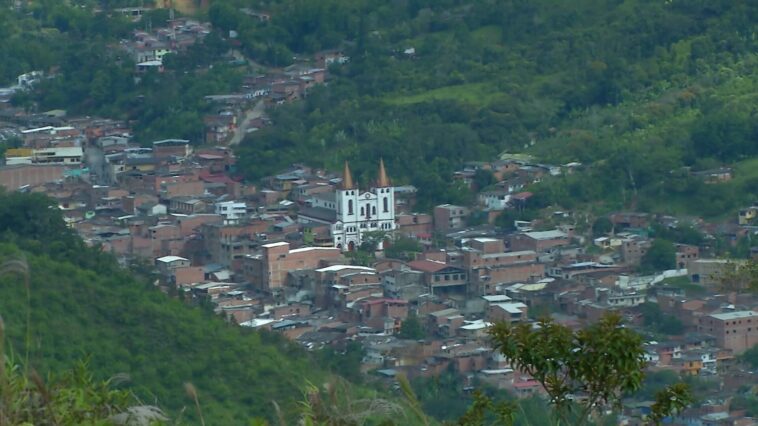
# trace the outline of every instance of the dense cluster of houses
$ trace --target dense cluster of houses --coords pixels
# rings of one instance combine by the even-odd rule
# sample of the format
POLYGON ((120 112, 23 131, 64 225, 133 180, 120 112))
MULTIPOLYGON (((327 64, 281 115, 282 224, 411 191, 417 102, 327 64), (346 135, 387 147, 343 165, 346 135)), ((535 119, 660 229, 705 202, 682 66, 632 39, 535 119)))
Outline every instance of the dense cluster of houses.
MULTIPOLYGON (((645 347, 651 370, 667 369, 717 382, 724 396, 758 376, 739 370, 735 357, 758 343, 758 299, 749 293, 719 291, 719 276, 740 264, 713 258, 708 241, 700 246, 676 244, 676 268, 643 276, 635 271, 654 239, 648 235, 653 224, 678 227, 680 219, 635 212, 620 212, 607 216, 614 228, 607 235, 593 238, 568 211, 518 225, 516 231, 505 233, 491 224, 467 226, 473 209, 484 209, 493 218, 505 209, 518 208, 530 200, 523 186, 554 174, 570 172, 571 166, 553 167, 512 159, 472 165, 494 171, 497 190, 480 191, 477 206, 438 205, 431 213, 414 212, 416 189, 410 186, 393 186, 381 161, 371 190, 357 189, 347 166, 341 173, 295 165, 255 186, 237 179, 234 153, 224 146, 196 148, 188 140, 156 140, 148 147, 133 145, 125 122, 103 119, 63 119, 52 116, 28 116, 31 125, 20 132, 24 147, 9 150, 0 172, 0 183, 8 189, 44 193, 56 200, 67 222, 89 243, 115 255, 124 264, 137 257, 154 263, 161 285, 175 287, 189 300, 211 300, 215 310, 240 326, 277 331, 311 349, 361 342, 365 350, 363 368, 389 380, 400 372, 414 378, 453 370, 469 381, 475 378, 523 397, 542 392, 539 383, 509 365, 488 343, 486 331, 495 321, 530 322, 539 314, 550 314, 557 322, 576 329, 610 312, 619 312, 634 326, 644 328, 639 306, 650 301, 685 325, 682 334, 650 340, 645 347), (383 231, 375 262, 356 266, 351 252, 361 248, 370 232, 383 231), (398 238, 415 239, 420 249, 410 257, 395 260, 384 254, 398 238), (417 321, 423 333, 418 340, 400 338, 405 321, 417 321), (686 287, 671 284, 686 281, 700 291, 690 295, 686 287), (342 238, 357 238, 351 246, 339 243, 342 238), (392 212, 381 216, 383 206, 392 212)), ((694 225, 707 234, 748 235, 757 231, 749 222, 715 225, 695 221, 694 225)))
POLYGON ((163 59, 167 54, 181 52, 193 45, 202 41, 211 31, 209 24, 200 22, 185 18, 176 18, 167 22, 167 27, 158 28, 152 31, 135 30, 132 34, 132 38, 121 41, 120 48, 127 52, 134 62, 136 67, 136 71, 143 73, 151 70, 164 71, 163 59))
MULTIPOLYGON (((650 370, 671 370, 716 384, 711 403, 687 411, 676 421, 685 424, 755 424, 729 407, 729 396, 743 386, 758 383, 758 373, 743 370, 735 358, 758 343, 758 297, 735 288, 724 292, 719 281, 741 263, 716 258, 712 238, 699 245, 676 244, 676 267, 646 275, 638 273, 640 263, 653 244, 652 225, 675 228, 687 222, 707 236, 717 236, 731 243, 757 233, 758 206, 742 208, 736 221, 720 224, 635 212, 618 212, 607 216, 613 228, 603 236, 592 235, 586 220, 566 211, 531 221, 518 221, 508 233, 492 224, 504 210, 528 208, 532 194, 525 190, 531 184, 557 175, 573 173, 582 164, 544 165, 523 157, 506 157, 490 162, 470 163, 450 177, 477 192, 476 206, 438 205, 430 212, 415 212, 416 187, 392 184, 391 172, 379 158, 372 187, 360 189, 354 184, 348 163, 340 173, 296 164, 254 186, 238 178, 234 153, 226 146, 244 120, 247 132, 267 123, 265 117, 244 118, 257 99, 272 104, 300 99, 315 84, 324 83, 326 66, 349 60, 338 52, 321 52, 314 61, 267 75, 248 76, 238 93, 207 97, 219 106, 217 114, 205 116, 205 145, 182 139, 157 140, 147 146, 134 144, 127 122, 95 118, 67 118, 59 111, 31 115, 9 107, 0 108, 0 133, 20 139, 20 147, 7 150, 0 171, 0 186, 13 190, 45 193, 57 202, 67 223, 88 243, 116 256, 125 265, 138 258, 154 264, 160 287, 177 289, 187 300, 209 300, 216 311, 240 326, 276 331, 312 350, 329 346, 343 350, 349 342, 360 342, 364 348, 363 369, 391 383, 399 372, 411 378, 454 371, 467 382, 479 380, 522 397, 543 393, 539 383, 507 362, 490 346, 486 333, 494 322, 528 323, 545 314, 567 327, 579 328, 611 312, 619 313, 634 327, 646 332, 640 305, 653 303, 684 326, 680 334, 659 336, 645 344, 650 370), (387 255, 395 242, 412 239, 419 248, 396 259, 387 255), (487 170, 494 182, 485 188, 476 188, 476 174, 487 170), (354 253, 361 249, 373 255, 371 263, 356 264, 354 253), (473 212, 486 212, 484 224, 470 226, 473 212), (420 333, 410 339, 404 328, 415 322, 420 333)), ((140 33, 124 47, 141 63, 161 60, 163 54, 182 48, 208 31, 202 24, 184 22, 152 34, 140 33)), ((629 423, 651 406, 642 403, 626 406, 629 423)))

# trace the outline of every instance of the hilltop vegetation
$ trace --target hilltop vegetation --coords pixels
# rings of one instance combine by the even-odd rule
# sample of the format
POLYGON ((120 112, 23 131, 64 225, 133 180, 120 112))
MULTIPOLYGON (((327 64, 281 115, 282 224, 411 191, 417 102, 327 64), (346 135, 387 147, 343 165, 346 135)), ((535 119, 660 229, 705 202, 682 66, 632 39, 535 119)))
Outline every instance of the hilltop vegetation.
MULTIPOLYGON (((190 407, 183 415, 184 420, 195 420, 193 404, 184 391, 184 382, 194 383, 206 418, 213 418, 213 424, 245 424, 256 416, 274 418, 273 401, 277 401, 288 416, 296 414, 295 401, 299 401, 309 380, 318 383, 328 375, 313 366, 309 356, 297 346, 238 327, 231 326, 212 314, 197 308, 190 308, 158 291, 152 284, 135 279, 129 272, 120 268, 112 258, 86 246, 66 228, 58 212, 50 209, 45 197, 16 194, 0 195, 0 261, 22 257, 28 262, 31 274, 31 330, 30 365, 44 376, 49 372, 67 371, 80 360, 88 359, 90 369, 99 381, 124 372, 130 379, 126 384, 144 403, 160 405, 175 418, 184 406, 190 407)), ((5 322, 6 335, 14 353, 22 357, 26 350, 25 343, 27 302, 23 281, 16 276, 3 276, 0 288, 0 312, 5 322)))
POLYGON ((209 35, 202 44, 193 46, 181 54, 167 55, 165 73, 151 72, 136 80, 134 59, 120 47, 119 41, 131 37, 132 30, 163 27, 169 17, 168 10, 160 9, 146 13, 141 22, 134 23, 117 14, 108 14, 110 8, 130 4, 116 1, 103 2, 105 12, 96 13, 96 6, 101 6, 101 2, 90 0, 63 2, 55 0, 34 1, 20 9, 0 7, 0 56, 8 59, 0 65, 0 85, 11 85, 18 74, 40 69, 49 75, 32 92, 19 94, 12 100, 16 105, 32 110, 64 109, 71 115, 93 115, 133 121, 136 141, 147 142, 163 138, 185 138, 197 143, 203 140, 203 114, 212 108, 204 99, 206 95, 228 92, 237 88, 244 70, 228 64, 220 57, 229 49, 216 32, 209 35), (215 62, 213 69, 206 68, 215 62))
MULTIPOLYGON (((749 166, 758 149, 754 68, 758 59, 754 42, 758 5, 747 2, 709 1, 582 0, 564 3, 549 1, 401 1, 388 5, 382 2, 326 1, 308 10, 320 25, 309 26, 284 11, 299 10, 302 2, 284 0, 267 4, 273 12, 272 24, 248 27, 244 15, 238 15, 235 26, 256 35, 271 31, 286 32, 282 48, 310 50, 341 46, 351 62, 333 70, 336 76, 327 88, 315 91, 305 102, 278 108, 273 114, 275 126, 252 136, 239 150, 249 177, 256 178, 296 160, 334 168, 345 157, 357 162, 353 170, 367 169, 375 158, 382 155, 398 181, 419 185, 424 203, 466 201, 466 196, 448 182, 450 173, 465 160, 490 160, 503 151, 533 153, 542 161, 560 164, 577 160, 587 166, 587 172, 537 187, 550 202, 567 208, 602 200, 606 208, 625 207, 716 215, 732 210, 757 195, 758 179, 749 166), (700 170, 736 163, 737 179, 723 186, 705 185, 685 169, 700 170)), ((211 8, 211 18, 231 7, 229 2, 216 2, 211 8)), ((217 19, 218 26, 234 26, 227 21, 217 19)))
POLYGON ((0 77, 4 82, 30 69, 56 70, 57 76, 41 85, 32 96, 18 96, 16 104, 42 109, 65 108, 72 113, 95 114, 133 120, 139 142, 174 136, 202 141, 202 115, 211 108, 202 96, 237 90, 241 75, 257 71, 250 65, 230 64, 226 55, 232 46, 262 66, 283 67, 323 49, 339 49, 351 58, 348 64, 331 69, 329 86, 315 88, 305 101, 281 106, 271 112, 274 126, 252 135, 239 149, 243 172, 254 181, 296 161, 335 169, 348 158, 359 176, 383 156, 396 182, 419 186, 421 208, 442 202, 468 203, 472 196, 450 182, 450 173, 468 160, 492 160, 503 152, 527 152, 548 163, 582 162, 586 171, 533 187, 549 203, 565 208, 589 205, 605 210, 623 208, 720 216, 757 197, 758 175, 754 173, 758 139, 755 67, 758 63, 755 39, 758 3, 727 1, 578 0, 570 2, 503 0, 401 0, 390 2, 359 0, 216 0, 201 17, 211 20, 215 30, 200 45, 166 59, 167 72, 132 80, 134 63, 114 46, 133 29, 165 23, 166 10, 156 11, 137 24, 93 11, 95 5, 119 6, 130 2, 58 1, 34 2, 29 10, 0 10, 3 40, 0 50, 9 60, 0 65, 0 77), (736 179, 723 185, 707 185, 690 172, 733 165, 736 179), (269 12, 269 22, 241 11, 269 12), (231 30, 238 34, 233 44, 228 38, 231 30))

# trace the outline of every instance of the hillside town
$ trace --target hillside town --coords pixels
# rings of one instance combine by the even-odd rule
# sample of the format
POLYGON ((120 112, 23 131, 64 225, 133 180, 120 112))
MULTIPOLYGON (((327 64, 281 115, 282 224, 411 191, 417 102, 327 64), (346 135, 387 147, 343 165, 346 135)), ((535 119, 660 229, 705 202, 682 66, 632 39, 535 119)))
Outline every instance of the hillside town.
MULTIPOLYGON (((594 217, 574 211, 552 211, 529 220, 514 220, 503 226, 501 215, 528 209, 535 195, 527 190, 532 184, 574 173, 582 164, 541 164, 528 157, 509 155, 467 165, 450 177, 477 195, 472 205, 441 204, 428 211, 417 211, 417 187, 393 182, 393 166, 376 157, 369 183, 356 181, 348 158, 339 170, 322 170, 298 163, 258 183, 243 181, 232 149, 246 134, 271 124, 265 110, 306 97, 310 88, 328 81, 328 66, 350 60, 340 52, 330 50, 281 70, 246 77, 238 92, 207 96, 217 112, 204 116, 205 140, 166 139, 137 144, 129 123, 107 118, 68 116, 64 110, 33 113, 0 103, 0 134, 19 143, 6 151, 0 171, 0 185, 7 190, 45 194, 55 200, 67 223, 91 245, 115 256, 123 266, 145 261, 155 272, 155 285, 190 303, 202 303, 238 326, 279 333, 310 350, 330 347, 343 352, 352 341, 363 348, 362 371, 392 387, 398 373, 410 378, 434 376, 450 370, 468 384, 485 383, 524 398, 544 391, 538 382, 506 362, 489 344, 487 332, 494 322, 537 324, 543 316, 576 330, 614 312, 645 336, 650 372, 670 371, 694 377, 708 389, 706 402, 680 414, 680 421, 706 425, 751 424, 739 410, 731 410, 728 395, 758 382, 758 372, 747 371, 735 358, 758 343, 758 298, 730 282, 745 261, 724 259, 719 251, 722 245, 733 247, 758 236, 758 201, 722 223, 629 211, 594 217), (649 258, 661 230, 675 232, 684 228, 704 237, 696 244, 675 243, 674 264, 667 268, 656 268, 649 258), (479 187, 478 174, 492 177, 485 187, 479 187)), ((162 56, 196 42, 208 32, 207 24, 182 19, 153 33, 137 32, 120 47, 134 57, 138 74, 162 68, 162 56)), ((625 424, 632 424, 653 402, 636 400, 625 407, 625 424)), ((732 170, 720 169, 701 175, 709 185, 731 179, 732 170)), ((33 74, 19 77, 18 91, 44 76, 33 74)), ((750 256, 758 259, 758 246, 747 246, 750 256)))

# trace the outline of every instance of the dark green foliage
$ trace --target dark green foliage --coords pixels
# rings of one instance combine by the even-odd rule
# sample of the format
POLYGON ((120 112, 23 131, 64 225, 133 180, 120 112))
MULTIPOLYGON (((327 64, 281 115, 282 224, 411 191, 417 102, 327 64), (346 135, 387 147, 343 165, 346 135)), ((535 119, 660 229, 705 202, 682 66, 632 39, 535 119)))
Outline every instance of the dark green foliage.
POLYGON ((306 7, 297 1, 276 2, 272 22, 264 25, 235 13, 236 2, 218 4, 219 26, 248 30, 250 45, 268 51, 279 42, 282 49, 303 53, 338 45, 343 38, 355 42, 342 47, 352 60, 334 69, 329 88, 315 91, 304 104, 281 108, 272 115, 277 128, 254 135, 239 150, 247 176, 254 180, 294 161, 305 161, 337 169, 343 158, 351 158, 361 170, 383 155, 398 182, 417 185, 423 208, 433 203, 471 201, 449 184, 449 173, 467 160, 489 160, 502 151, 532 151, 543 160, 555 163, 581 161, 589 171, 537 185, 534 190, 548 195, 548 203, 571 209, 602 199, 609 208, 634 206, 657 211, 696 211, 708 215, 720 215, 756 195, 754 187, 741 179, 722 187, 708 185, 687 173, 676 175, 682 166, 700 166, 744 159, 755 154, 754 99, 739 95, 752 92, 756 81, 751 71, 756 63, 750 17, 758 16, 758 5, 722 1, 713 6, 633 1, 583 1, 562 5, 544 0, 522 3, 485 1, 414 2, 395 8, 381 2, 331 0, 306 7), (417 51, 412 60, 399 53, 410 46, 417 51), (311 21, 301 21, 306 10, 311 21))
POLYGON ((680 412, 688 406, 693 397, 688 385, 684 383, 676 383, 664 389, 656 394, 655 401, 651 408, 651 413, 649 417, 650 421, 657 425, 661 423, 665 418, 673 413, 680 412))
POLYGON ((0 63, 0 83, 5 83, 25 72, 41 70, 51 77, 38 84, 33 92, 16 94, 14 103, 31 109, 35 103, 40 110, 63 108, 71 114, 95 115, 136 121, 136 140, 147 142, 163 138, 184 138, 199 144, 203 139, 203 114, 214 109, 202 97, 212 94, 227 93, 238 88, 242 71, 227 65, 222 57, 229 47, 217 32, 210 34, 202 43, 192 46, 184 53, 168 55, 165 59, 166 73, 148 73, 135 80, 135 65, 129 55, 118 46, 119 40, 131 37, 128 32, 142 25, 162 26, 168 18, 168 10, 162 9, 148 13, 138 25, 128 22, 118 14, 95 14, 92 3, 80 5, 48 0, 25 6, 18 10, 3 8, 0 12, 0 55, 7 60, 0 63))
MULTIPOLYGON (((530 375, 543 386, 556 413, 566 424, 586 424, 598 410, 619 408, 623 394, 638 391, 643 383, 645 363, 641 335, 623 326, 618 315, 608 315, 596 323, 578 331, 574 331, 547 319, 539 321, 537 328, 529 324, 510 325, 506 323, 498 323, 489 331, 496 349, 516 368, 530 375), (586 395, 584 400, 575 403, 574 395, 586 395)), ((652 420, 656 422, 663 416, 679 411, 688 405, 691 400, 688 388, 682 385, 672 385, 656 394, 656 407, 652 420)))
POLYGON ((487 223, 488 215, 487 211, 479 210, 473 210, 469 215, 466 220, 466 226, 477 226, 482 225, 487 223))
POLYGON ((685 328, 683 323, 677 318, 671 315, 662 312, 659 305, 657 303, 647 302, 639 306, 642 313, 645 326, 657 333, 668 335, 681 335, 684 331, 685 328))
POLYGON ((643 401, 648 400, 653 400, 656 394, 667 387, 681 381, 680 377, 674 370, 663 370, 659 371, 652 371, 647 373, 643 382, 641 389, 633 396, 643 401))
POLYGON ((744 396, 742 395, 735 396, 731 401, 730 408, 732 410, 746 410, 746 417, 754 417, 758 415, 758 397, 754 392, 753 394, 744 396))
POLYGON ((506 209, 501 212, 496 218, 495 223, 498 227, 507 232, 516 231, 515 221, 530 221, 536 218, 537 212, 533 209, 520 210, 506 209))
POLYGON ((657 224, 653 224, 653 235, 660 238, 676 243, 686 244, 698 246, 704 241, 704 237, 702 233, 690 226, 666 227, 657 224))
POLYGON ((758 369, 758 345, 755 345, 740 356, 740 359, 754 369, 758 369))
POLYGON ((385 257, 393 259, 410 260, 414 260, 415 254, 424 251, 421 245, 417 240, 403 236, 399 236, 392 241, 389 247, 385 248, 385 257))
POLYGON ((593 237, 601 237, 610 233, 613 229, 613 224, 608 217, 603 216, 595 220, 592 225, 592 233, 593 237))
POLYGON ((426 378, 418 378, 413 381, 413 390, 421 404, 424 413, 439 420, 447 420, 459 418, 465 414, 469 407, 473 402, 472 395, 463 395, 463 387, 465 386, 461 377, 455 371, 445 371, 438 376, 426 378))
POLYGON ((642 258, 641 261, 640 268, 643 273, 659 272, 665 270, 674 269, 676 266, 676 249, 671 242, 657 237, 652 243, 651 246, 642 258))
POLYGON ((400 331, 398 335, 399 338, 416 340, 423 339, 425 335, 423 327, 421 322, 418 317, 414 314, 410 314, 402 323, 400 331))
POLYGON ((488 170, 482 169, 476 169, 473 179, 474 186, 479 190, 481 190, 495 183, 495 178, 492 172, 488 170))
POLYGON ((458 419, 457 424, 461 426, 476 426, 485 425, 488 415, 495 417, 495 420, 489 424, 496 425, 508 425, 513 424, 515 416, 515 410, 516 404, 509 401, 504 401, 497 403, 479 391, 474 391, 474 401, 464 415, 458 419))
MULTIPOLYGON (((276 127, 252 134, 239 149, 241 171, 254 181, 296 161, 336 169, 348 157, 367 183, 378 156, 384 156, 394 181, 417 185, 421 210, 442 202, 465 204, 474 201, 469 191, 450 182, 450 174, 467 160, 492 160, 503 151, 528 151, 553 164, 581 161, 587 171, 543 182, 532 189, 549 204, 572 209, 602 200, 605 209, 637 208, 659 212, 693 212, 716 217, 758 197, 754 164, 749 161, 758 149, 755 98, 743 95, 757 90, 753 71, 758 61, 752 40, 758 4, 723 0, 711 3, 586 0, 557 5, 552 1, 513 2, 449 0, 443 1, 375 2, 364 0, 279 0, 272 2, 233 0, 213 2, 207 14, 215 29, 203 43, 180 55, 168 55, 164 75, 147 75, 135 83, 132 64, 120 50, 109 48, 136 26, 163 25, 165 9, 135 25, 117 17, 94 15, 91 1, 69 3, 46 0, 16 11, 7 8, 0 12, 0 56, 10 59, 0 64, 0 77, 7 82, 22 72, 59 67, 57 76, 41 85, 35 93, 18 95, 14 102, 28 108, 64 108, 74 113, 134 119, 138 141, 146 142, 169 136, 201 141, 202 115, 214 108, 202 100, 203 95, 237 90, 240 73, 255 72, 249 67, 230 69, 224 56, 230 47, 229 29, 239 33, 234 43, 255 62, 279 67, 323 49, 340 48, 351 60, 345 65, 332 67, 330 86, 315 88, 304 102, 277 108, 271 114, 276 127), (709 185, 689 172, 736 162, 739 175, 729 184, 709 185), (239 10, 243 8, 269 12, 272 20, 264 22, 239 10), (412 59, 400 52, 410 47, 417 51, 412 59)), ((491 181, 482 171, 475 177, 479 188, 491 181)))
POLYGON ((331 347, 321 349, 315 356, 316 361, 321 368, 343 377, 352 383, 361 383, 364 379, 363 374, 360 369, 365 352, 362 344, 358 342, 350 342, 345 345, 344 350, 339 351, 331 347))
MULTIPOLYGON (((287 413, 295 413, 294 406, 307 379, 317 380, 326 376, 309 363, 307 354, 301 348, 279 341, 263 342, 261 335, 226 323, 218 317, 168 298, 149 283, 135 280, 129 272, 118 267, 114 259, 82 244, 64 224, 57 209, 49 208, 50 202, 42 196, 15 194, 0 195, 0 231, 5 242, 0 247, 0 259, 16 258, 20 252, 26 256, 31 273, 32 341, 30 365, 44 375, 50 371, 64 371, 86 356, 90 357, 90 367, 96 379, 103 380, 119 373, 126 373, 130 378, 129 387, 143 400, 157 403, 175 416, 183 406, 193 405, 182 390, 185 382, 194 383, 205 416, 221 424, 240 424, 255 416, 273 417, 272 400, 276 400, 287 413)), ((24 353, 26 299, 24 287, 17 278, 7 277, 0 288, 0 309, 6 322, 9 341, 16 353, 24 353)), ((185 419, 194 420, 193 410, 184 413, 185 419)))

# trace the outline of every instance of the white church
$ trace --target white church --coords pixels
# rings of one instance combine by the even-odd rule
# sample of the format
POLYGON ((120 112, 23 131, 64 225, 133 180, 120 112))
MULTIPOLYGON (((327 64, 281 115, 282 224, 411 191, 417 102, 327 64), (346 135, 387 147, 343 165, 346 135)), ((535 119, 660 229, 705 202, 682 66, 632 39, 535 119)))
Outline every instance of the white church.
POLYGON ((380 160, 378 176, 374 186, 368 190, 361 190, 354 183, 348 163, 345 163, 342 181, 334 194, 334 202, 324 206, 332 210, 330 217, 315 217, 307 212, 301 213, 301 218, 315 222, 325 223, 329 224, 334 247, 339 248, 344 251, 351 251, 359 247, 363 241, 365 233, 375 231, 390 233, 396 229, 395 216, 395 191, 388 177, 382 160, 380 160))

